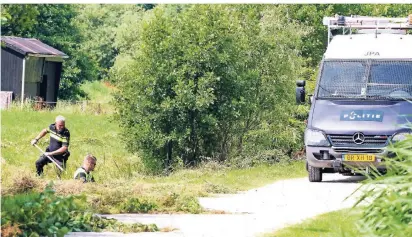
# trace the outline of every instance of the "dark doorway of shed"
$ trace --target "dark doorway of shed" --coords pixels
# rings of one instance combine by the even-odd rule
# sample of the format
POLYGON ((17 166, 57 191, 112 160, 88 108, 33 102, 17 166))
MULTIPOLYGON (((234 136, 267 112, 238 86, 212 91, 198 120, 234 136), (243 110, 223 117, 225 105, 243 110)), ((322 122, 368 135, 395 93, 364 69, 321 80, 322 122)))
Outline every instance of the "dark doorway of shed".
POLYGON ((38 94, 36 99, 35 108, 37 110, 41 110, 48 107, 45 101, 46 101, 47 91, 47 75, 44 75, 43 74, 41 83, 39 83, 39 87, 38 94))
POLYGON ((42 100, 46 100, 47 88, 47 75, 43 75, 42 80, 42 82, 40 84, 40 95, 38 95, 44 99, 42 100))

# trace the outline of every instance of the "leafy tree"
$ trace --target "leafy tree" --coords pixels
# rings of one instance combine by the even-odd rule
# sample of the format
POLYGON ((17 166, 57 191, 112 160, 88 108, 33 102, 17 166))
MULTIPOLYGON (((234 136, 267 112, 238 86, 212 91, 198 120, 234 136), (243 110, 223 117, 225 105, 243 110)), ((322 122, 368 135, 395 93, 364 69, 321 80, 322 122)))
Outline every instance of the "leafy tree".
POLYGON ((1 35, 21 35, 31 31, 35 24, 37 24, 37 18, 39 14, 36 6, 32 5, 25 5, 12 4, 8 5, 1 5, 1 35))
POLYGON ((97 62, 98 68, 98 79, 107 79, 107 72, 113 65, 115 59, 121 49, 133 44, 133 41, 136 37, 135 30, 138 30, 138 24, 142 13, 142 8, 134 5, 114 5, 95 4, 91 5, 83 5, 79 7, 79 13, 75 20, 76 24, 79 28, 84 36, 84 40, 81 44, 81 49, 86 52, 97 62), (122 44, 118 42, 122 40, 122 44))
POLYGON ((38 5, 39 12, 38 23, 35 28, 33 35, 44 42, 65 52, 69 57, 63 64, 63 72, 59 92, 59 98, 64 99, 76 98, 76 96, 85 96, 83 92, 79 89, 80 84, 86 80, 92 80, 96 78, 96 67, 95 63, 90 57, 88 52, 79 46, 83 42, 84 38, 79 28, 75 25, 73 21, 77 14, 77 8, 73 5, 69 5, 45 4, 43 5, 38 5))
POLYGON ((79 47, 84 38, 78 28, 73 21, 77 14, 76 5, 50 4, 42 4, 38 5, 4 5, 4 11, 8 13, 8 21, 2 25, 2 35, 11 35, 30 38, 36 38, 47 44, 60 50, 70 57, 63 62, 63 70, 59 92, 59 98, 64 99, 75 98, 83 93, 78 86, 85 80, 90 80, 96 77, 95 63, 88 55, 88 53, 79 47))
POLYGON ((252 144, 252 136, 265 149, 273 148, 274 129, 278 129, 284 116, 274 119, 280 111, 290 107, 291 92, 300 67, 299 50, 294 43, 299 42, 301 31, 294 23, 284 24, 275 10, 261 6, 245 6, 195 5, 181 10, 179 14, 170 14, 170 8, 158 6, 143 20, 141 32, 137 40, 139 44, 128 53, 120 54, 111 73, 121 91, 116 100, 119 121, 125 130, 124 137, 131 151, 140 151, 145 161, 154 163, 158 167, 170 165, 176 157, 180 157, 186 165, 193 165, 208 157, 226 161, 231 151, 241 150, 244 135, 252 144), (261 134, 256 136, 250 131, 256 131, 261 134))

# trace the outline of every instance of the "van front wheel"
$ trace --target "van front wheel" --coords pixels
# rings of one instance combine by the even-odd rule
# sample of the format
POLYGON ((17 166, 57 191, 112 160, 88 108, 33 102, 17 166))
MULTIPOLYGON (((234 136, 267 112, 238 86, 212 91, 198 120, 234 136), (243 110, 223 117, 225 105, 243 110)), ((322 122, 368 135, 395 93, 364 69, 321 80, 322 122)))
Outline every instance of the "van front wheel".
POLYGON ((309 181, 312 182, 321 182, 322 180, 322 172, 321 168, 311 167, 313 166, 308 165, 308 169, 309 181))

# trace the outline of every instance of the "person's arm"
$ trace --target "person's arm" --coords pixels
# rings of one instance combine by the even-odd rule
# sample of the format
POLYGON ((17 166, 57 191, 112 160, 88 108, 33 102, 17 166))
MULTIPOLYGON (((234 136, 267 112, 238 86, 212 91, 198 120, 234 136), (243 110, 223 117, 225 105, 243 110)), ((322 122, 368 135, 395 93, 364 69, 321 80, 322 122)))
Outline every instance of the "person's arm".
POLYGON ((56 150, 52 152, 45 152, 46 155, 51 156, 55 155, 64 154, 68 149, 68 147, 66 146, 62 146, 62 147, 57 150, 56 150))
POLYGON ((47 152, 46 155, 52 156, 53 155, 57 155, 64 154, 68 149, 70 137, 70 133, 68 131, 63 138, 62 143, 62 147, 55 151, 51 152, 47 152))
POLYGON ((46 128, 42 130, 31 142, 32 145, 36 144, 39 140, 47 134, 49 130, 47 129, 49 128, 46 128))

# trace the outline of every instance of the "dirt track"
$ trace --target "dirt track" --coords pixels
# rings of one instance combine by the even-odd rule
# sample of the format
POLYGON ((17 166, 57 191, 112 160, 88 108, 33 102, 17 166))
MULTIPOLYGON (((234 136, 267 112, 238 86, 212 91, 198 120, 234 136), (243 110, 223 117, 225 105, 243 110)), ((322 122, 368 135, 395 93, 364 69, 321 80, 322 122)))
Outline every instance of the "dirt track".
POLYGON ((245 237, 258 236, 262 233, 269 232, 314 216, 324 213, 352 206, 357 199, 353 196, 344 201, 344 199, 361 185, 357 181, 363 180, 363 176, 347 177, 336 174, 324 174, 324 181, 320 183, 310 183, 307 178, 292 179, 280 181, 263 187, 232 195, 223 195, 212 198, 199 198, 200 203, 204 208, 225 211, 234 214, 198 215, 187 214, 179 215, 166 215, 131 214, 103 215, 109 217, 113 217, 121 221, 130 223, 137 222, 148 224, 153 223, 157 224, 159 228, 166 227, 177 228, 177 230, 170 232, 144 233, 129 234, 113 233, 71 233, 67 236, 136 236, 145 237, 149 236, 164 237, 181 236, 190 237, 203 237, 230 236, 245 237))

